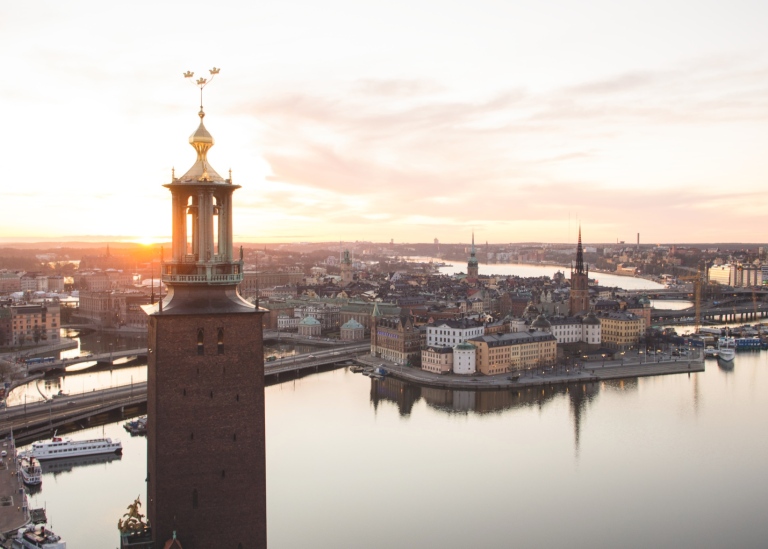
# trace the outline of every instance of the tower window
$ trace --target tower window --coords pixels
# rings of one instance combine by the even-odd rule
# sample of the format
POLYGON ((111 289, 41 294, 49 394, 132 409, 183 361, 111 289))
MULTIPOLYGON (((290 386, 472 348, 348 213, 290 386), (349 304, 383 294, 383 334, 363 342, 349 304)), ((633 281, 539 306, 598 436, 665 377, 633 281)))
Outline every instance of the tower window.
POLYGON ((202 328, 198 329, 197 344, 197 351, 198 355, 203 355, 204 353, 204 331, 202 328))
POLYGON ((217 353, 220 354, 224 354, 224 332, 223 328, 219 328, 218 330, 217 343, 217 353))

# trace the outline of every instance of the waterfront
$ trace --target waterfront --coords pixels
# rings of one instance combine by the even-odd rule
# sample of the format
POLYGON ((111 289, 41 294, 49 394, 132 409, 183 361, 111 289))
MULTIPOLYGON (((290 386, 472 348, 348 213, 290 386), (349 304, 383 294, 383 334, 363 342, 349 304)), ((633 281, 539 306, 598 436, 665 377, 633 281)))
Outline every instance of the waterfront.
MULTIPOLYGON (((529 277, 552 276, 559 271, 570 277, 570 267, 553 265, 517 264, 490 264, 480 263, 479 268, 480 275, 491 276, 495 275, 529 277)), ((664 289, 663 285, 646 279, 627 276, 620 276, 606 273, 590 272, 590 277, 595 279, 599 285, 609 287, 617 287, 629 290, 645 290, 664 289)), ((435 262, 441 262, 447 265, 440 267, 440 274, 453 275, 459 273, 466 272, 468 263, 443 260, 425 257, 413 257, 408 260, 427 262, 431 260, 435 262)))
MULTIPOLYGON (((452 391, 417 387, 394 380, 375 381, 342 368, 267 387, 268 542, 272 548, 329 547, 390 547, 395 539, 407 547, 617 547, 760 547, 768 537, 768 496, 763 488, 768 481, 768 444, 762 435, 768 424, 768 352, 738 354, 733 371, 719 369, 716 361, 708 361, 706 373, 657 377, 517 391, 452 391)), ((73 546, 87 549, 117 546, 116 522, 132 499, 143 493, 146 473, 145 438, 130 438, 117 423, 75 434, 76 438, 103 434, 122 438, 125 447, 123 459, 73 467, 69 471, 45 474, 41 491, 33 495, 34 505, 46 505, 54 526, 73 546)), ((232 501, 236 505, 237 489, 232 487, 232 501)))

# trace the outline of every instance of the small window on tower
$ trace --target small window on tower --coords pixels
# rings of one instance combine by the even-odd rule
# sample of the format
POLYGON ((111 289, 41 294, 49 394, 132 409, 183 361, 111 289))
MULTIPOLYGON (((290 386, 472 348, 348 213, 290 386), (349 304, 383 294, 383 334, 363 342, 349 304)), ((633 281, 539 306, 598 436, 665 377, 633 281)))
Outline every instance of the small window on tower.
POLYGON ((218 331, 217 346, 217 350, 218 354, 224 354, 224 332, 223 328, 219 328, 218 331))
POLYGON ((204 331, 202 328, 198 329, 197 346, 197 351, 198 355, 203 355, 204 353, 204 331))

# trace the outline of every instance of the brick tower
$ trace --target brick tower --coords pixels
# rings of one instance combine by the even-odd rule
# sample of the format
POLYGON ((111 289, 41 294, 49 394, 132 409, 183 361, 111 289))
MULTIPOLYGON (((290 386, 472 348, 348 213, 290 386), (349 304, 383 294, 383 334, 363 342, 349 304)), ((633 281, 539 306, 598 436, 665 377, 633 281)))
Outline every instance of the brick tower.
POLYGON ((573 265, 571 270, 570 289, 570 301, 569 306, 571 316, 583 312, 588 311, 590 307, 588 281, 588 266, 585 267, 583 256, 583 251, 580 226, 579 231, 575 271, 573 265))
MULTIPOLYGON (((184 175, 165 185, 172 194, 172 258, 162 263, 162 279, 169 291, 163 302, 145 307, 148 317, 148 403, 147 510, 156 549, 175 536, 185 549, 231 548, 236 549, 266 548, 264 370, 261 310, 241 298, 237 286, 242 280, 242 249, 238 259, 233 256, 232 196, 238 186, 220 176, 208 163, 207 154, 214 141, 203 124, 204 111, 200 105, 200 125, 189 140, 198 155, 195 163, 184 175)), ((207 81, 202 78, 196 82, 202 89, 207 81)))

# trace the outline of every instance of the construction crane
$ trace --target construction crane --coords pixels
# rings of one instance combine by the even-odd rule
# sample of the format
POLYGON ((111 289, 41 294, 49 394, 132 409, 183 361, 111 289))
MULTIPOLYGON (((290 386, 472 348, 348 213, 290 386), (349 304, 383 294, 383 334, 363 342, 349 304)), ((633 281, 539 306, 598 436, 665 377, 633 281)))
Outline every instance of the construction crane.
POLYGON ((695 318, 694 316, 695 326, 694 333, 698 333, 701 325, 701 300, 702 278, 702 272, 700 268, 695 276, 679 277, 678 280, 685 281, 692 281, 693 285, 693 289, 695 309, 695 318))

